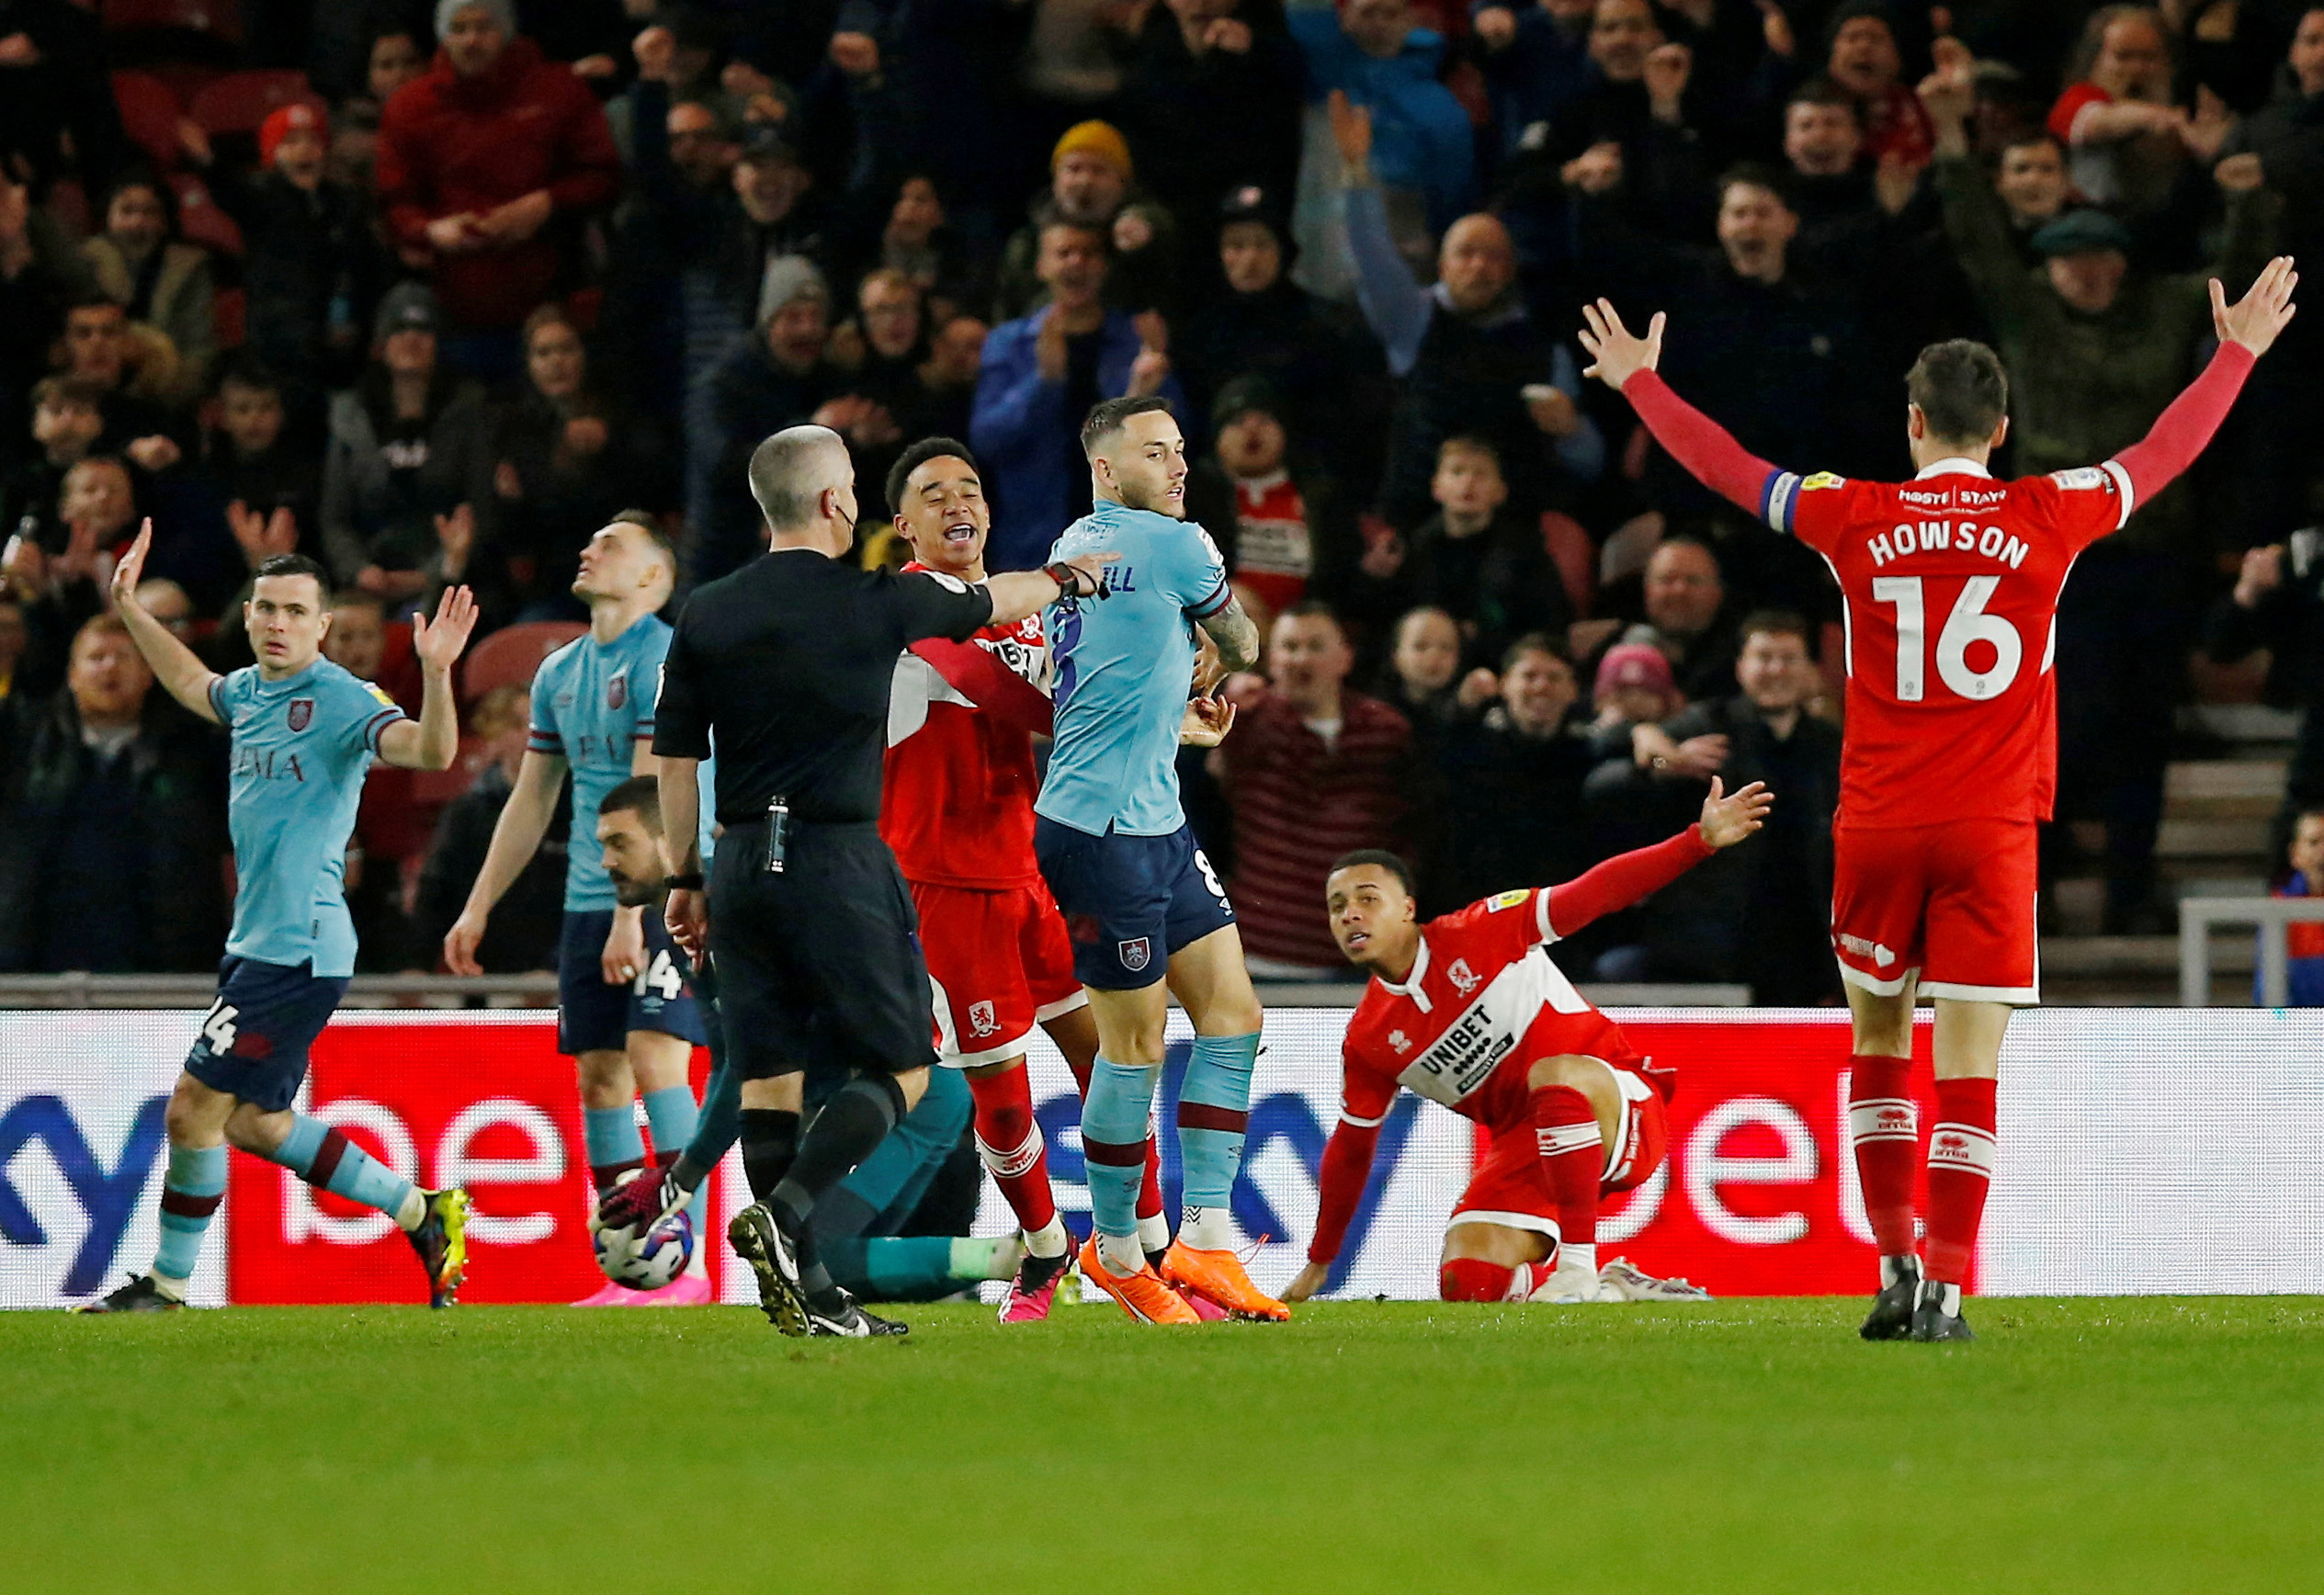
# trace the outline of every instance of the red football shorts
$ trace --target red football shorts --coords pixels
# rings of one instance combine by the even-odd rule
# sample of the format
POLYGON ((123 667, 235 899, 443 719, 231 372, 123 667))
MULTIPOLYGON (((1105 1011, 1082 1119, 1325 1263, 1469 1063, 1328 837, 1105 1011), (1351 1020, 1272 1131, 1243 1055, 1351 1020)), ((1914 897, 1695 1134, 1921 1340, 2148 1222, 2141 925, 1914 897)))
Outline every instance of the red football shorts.
MULTIPOLYGON (((1536 1130, 1528 1113, 1522 1120, 1505 1119, 1491 1127, 1487 1149, 1448 1220, 1448 1226, 1468 1223, 1492 1224, 1557 1236, 1557 1210, 1539 1151, 1536 1130)), ((1609 1193, 1628 1190, 1646 1181, 1661 1163, 1667 1150, 1668 1126, 1665 1103, 1652 1084, 1637 1072, 1609 1064, 1622 1097, 1614 1139, 1609 1146, 1600 1190, 1609 1193)))
POLYGON ((1836 830, 1832 942, 1842 977, 1852 986, 1881 995, 1897 995, 1916 974, 1922 995, 2030 1006, 2039 1001, 2036 917, 2038 828, 2031 821, 1975 819, 1914 828, 1836 830))
POLYGON ((989 891, 913 882, 909 884, 920 922, 921 939, 932 986, 935 1042, 940 1063, 956 1069, 1002 1061, 1021 1055, 1036 1024, 1085 1005, 1088 1000, 1074 973, 1071 946, 1062 917, 1044 886, 989 891))

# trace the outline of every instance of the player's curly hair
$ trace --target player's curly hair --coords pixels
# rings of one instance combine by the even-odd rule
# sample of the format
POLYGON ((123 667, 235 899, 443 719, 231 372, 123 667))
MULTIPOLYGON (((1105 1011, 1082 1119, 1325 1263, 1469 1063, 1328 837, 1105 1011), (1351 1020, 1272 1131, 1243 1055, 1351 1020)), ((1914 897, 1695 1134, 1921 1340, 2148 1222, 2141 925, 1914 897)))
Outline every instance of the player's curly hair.
POLYGON ((1909 400, 1922 411, 1934 437, 1946 442, 1978 444, 1989 438, 2008 411, 2008 380, 2001 358, 1990 347, 1972 340, 1955 339, 1925 346, 1906 378, 1909 400))
POLYGON ((981 476, 981 468, 968 446, 957 439, 943 436, 935 436, 919 440, 908 447, 890 468, 884 483, 885 499, 890 511, 900 513, 904 493, 912 473, 930 459, 947 457, 958 458, 981 476))

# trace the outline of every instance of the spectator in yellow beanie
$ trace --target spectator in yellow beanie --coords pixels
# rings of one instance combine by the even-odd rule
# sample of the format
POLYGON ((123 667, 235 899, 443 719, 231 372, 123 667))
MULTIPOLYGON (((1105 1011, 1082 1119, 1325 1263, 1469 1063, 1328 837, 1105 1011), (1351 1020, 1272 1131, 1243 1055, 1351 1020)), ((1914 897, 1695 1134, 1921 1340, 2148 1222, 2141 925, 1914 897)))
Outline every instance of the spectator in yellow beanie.
POLYGON ((1101 229, 1110 238, 1112 259, 1105 296, 1106 308, 1134 312, 1157 309, 1168 313, 1174 300, 1177 256, 1176 226, 1166 208, 1139 195, 1133 185, 1134 166, 1127 139, 1113 123, 1089 119, 1068 129, 1052 149, 1050 183, 1033 198, 1028 222, 1008 243, 999 272, 995 322, 1017 320, 1042 303, 1046 293, 1037 272, 1041 229, 1052 221, 1101 229))
POLYGON ((1074 125, 1060 137, 1052 153, 1051 166, 1053 176, 1074 155, 1103 164, 1112 169, 1117 197, 1134 177, 1134 166, 1127 141, 1118 130, 1104 120, 1092 119, 1074 125))

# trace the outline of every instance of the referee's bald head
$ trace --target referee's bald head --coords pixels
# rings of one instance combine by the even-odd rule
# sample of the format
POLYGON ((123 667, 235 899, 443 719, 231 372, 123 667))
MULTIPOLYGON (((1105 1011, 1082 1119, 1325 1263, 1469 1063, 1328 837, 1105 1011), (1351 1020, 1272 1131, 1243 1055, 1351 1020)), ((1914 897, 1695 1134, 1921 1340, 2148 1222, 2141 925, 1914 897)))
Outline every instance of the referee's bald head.
POLYGON ((836 520, 844 535, 851 537, 855 515, 853 463, 844 439, 833 430, 820 425, 805 424, 787 428, 765 438, 754 450, 747 468, 751 490, 771 531, 779 536, 810 533, 824 521, 836 520))

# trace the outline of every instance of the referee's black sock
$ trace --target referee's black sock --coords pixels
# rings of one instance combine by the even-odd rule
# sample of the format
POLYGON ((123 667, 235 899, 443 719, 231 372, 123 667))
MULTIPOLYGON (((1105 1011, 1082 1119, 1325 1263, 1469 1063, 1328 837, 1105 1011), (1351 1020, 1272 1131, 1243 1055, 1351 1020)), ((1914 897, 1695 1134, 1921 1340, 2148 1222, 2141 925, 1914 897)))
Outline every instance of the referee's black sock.
POLYGON ((815 1259, 807 1219, 817 1200, 871 1154, 906 1110, 901 1088, 892 1077, 884 1074, 858 1076, 836 1091, 817 1114, 787 1173, 766 1199, 798 1248, 804 1288, 811 1300, 830 1295, 832 1288, 828 1274, 815 1259))
POLYGON ((754 1200, 765 1202, 788 1171, 798 1152, 800 1114, 790 1111, 744 1109, 740 1114, 740 1138, 745 1176, 754 1200))

